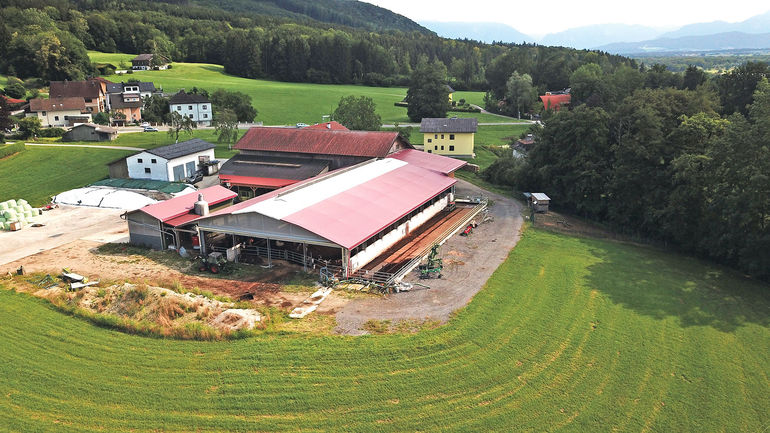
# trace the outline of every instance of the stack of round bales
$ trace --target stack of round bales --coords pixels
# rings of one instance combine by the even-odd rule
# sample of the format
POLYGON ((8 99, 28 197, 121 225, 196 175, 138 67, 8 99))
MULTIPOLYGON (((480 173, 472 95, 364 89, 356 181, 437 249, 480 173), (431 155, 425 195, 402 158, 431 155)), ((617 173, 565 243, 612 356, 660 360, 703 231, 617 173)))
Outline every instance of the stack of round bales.
POLYGON ((8 230, 10 227, 10 223, 19 221, 23 225, 31 223, 33 217, 39 213, 37 209, 33 209, 26 200, 21 199, 17 200, 12 199, 4 202, 0 202, 0 230, 8 230))

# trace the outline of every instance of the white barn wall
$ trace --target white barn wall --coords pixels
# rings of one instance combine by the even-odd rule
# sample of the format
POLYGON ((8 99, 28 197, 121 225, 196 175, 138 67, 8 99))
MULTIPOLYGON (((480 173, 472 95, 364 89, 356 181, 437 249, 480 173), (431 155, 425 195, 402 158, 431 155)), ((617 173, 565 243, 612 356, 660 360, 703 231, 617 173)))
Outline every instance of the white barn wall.
POLYGON ((128 177, 134 179, 147 179, 167 181, 169 180, 168 176, 167 161, 166 159, 142 151, 141 153, 127 157, 128 177), (151 168, 151 173, 145 173, 145 169, 147 167, 151 168), (153 165, 150 161, 155 158, 157 162, 153 165), (141 159, 141 164, 137 161, 141 159))
POLYGON ((384 235, 382 239, 377 240, 355 255, 350 260, 351 271, 355 271, 365 265, 402 239, 410 232, 414 230, 436 215, 444 209, 453 198, 451 193, 446 196, 413 217, 405 223, 400 225, 395 229, 384 235))

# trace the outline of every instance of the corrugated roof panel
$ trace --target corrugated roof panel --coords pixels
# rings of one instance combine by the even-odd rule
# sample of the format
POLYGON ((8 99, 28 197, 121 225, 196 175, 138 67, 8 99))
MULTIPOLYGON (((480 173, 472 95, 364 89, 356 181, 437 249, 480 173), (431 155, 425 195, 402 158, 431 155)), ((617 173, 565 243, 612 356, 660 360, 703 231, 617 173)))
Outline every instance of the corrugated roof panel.
POLYGON ((383 157, 387 156, 399 136, 397 132, 363 131, 331 130, 304 128, 300 129, 292 128, 254 127, 249 129, 234 147, 239 150, 248 150, 315 154, 328 155, 339 155, 373 157, 383 157))
POLYGON ((172 219, 189 213, 193 208, 195 203, 198 199, 198 194, 203 194, 205 200, 211 205, 235 198, 238 194, 228 189, 218 185, 199 190, 195 192, 176 197, 171 199, 143 207, 139 210, 161 221, 165 222, 172 219))
POLYGON ((251 207, 237 211, 236 213, 257 212, 276 219, 282 219, 286 216, 299 211, 348 190, 377 178, 384 174, 406 165, 405 162, 394 159, 384 159, 361 165, 348 170, 340 170, 340 173, 322 180, 274 197, 256 204, 251 207))
POLYGON ((354 187, 283 217, 282 220, 295 224, 347 248, 353 248, 398 220, 443 191, 451 187, 457 180, 413 165, 404 164, 400 167, 354 187))
POLYGON ((466 165, 466 161, 426 152, 413 149, 405 149, 387 156, 390 158, 398 159, 417 166, 444 174, 448 174, 466 165))

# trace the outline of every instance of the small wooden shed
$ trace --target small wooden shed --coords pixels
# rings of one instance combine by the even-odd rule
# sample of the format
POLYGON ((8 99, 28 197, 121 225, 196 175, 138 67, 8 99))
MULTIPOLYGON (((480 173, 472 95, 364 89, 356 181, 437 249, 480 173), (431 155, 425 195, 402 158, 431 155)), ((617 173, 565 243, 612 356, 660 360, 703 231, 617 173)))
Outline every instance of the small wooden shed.
POLYGON ((531 193, 530 204, 532 208, 533 208, 535 212, 542 213, 548 212, 549 207, 550 199, 546 194, 542 193, 531 193))

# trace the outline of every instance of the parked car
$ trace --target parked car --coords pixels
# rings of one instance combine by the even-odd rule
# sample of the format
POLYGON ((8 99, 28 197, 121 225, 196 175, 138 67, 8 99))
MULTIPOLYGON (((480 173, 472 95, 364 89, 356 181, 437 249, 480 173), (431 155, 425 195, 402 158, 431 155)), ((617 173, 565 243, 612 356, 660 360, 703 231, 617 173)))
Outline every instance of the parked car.
POLYGON ((143 132, 159 132, 159 130, 157 128, 149 126, 145 126, 143 132))
POLYGON ((204 175, 202 171, 198 170, 193 174, 186 179, 186 183, 193 184, 194 184, 203 180, 204 175))
POLYGON ((297 123, 296 126, 297 128, 301 128, 308 127, 309 125, 305 123, 297 123))
POLYGON ((149 122, 142 122, 140 125, 140 126, 145 127, 145 128, 150 126, 149 122))

